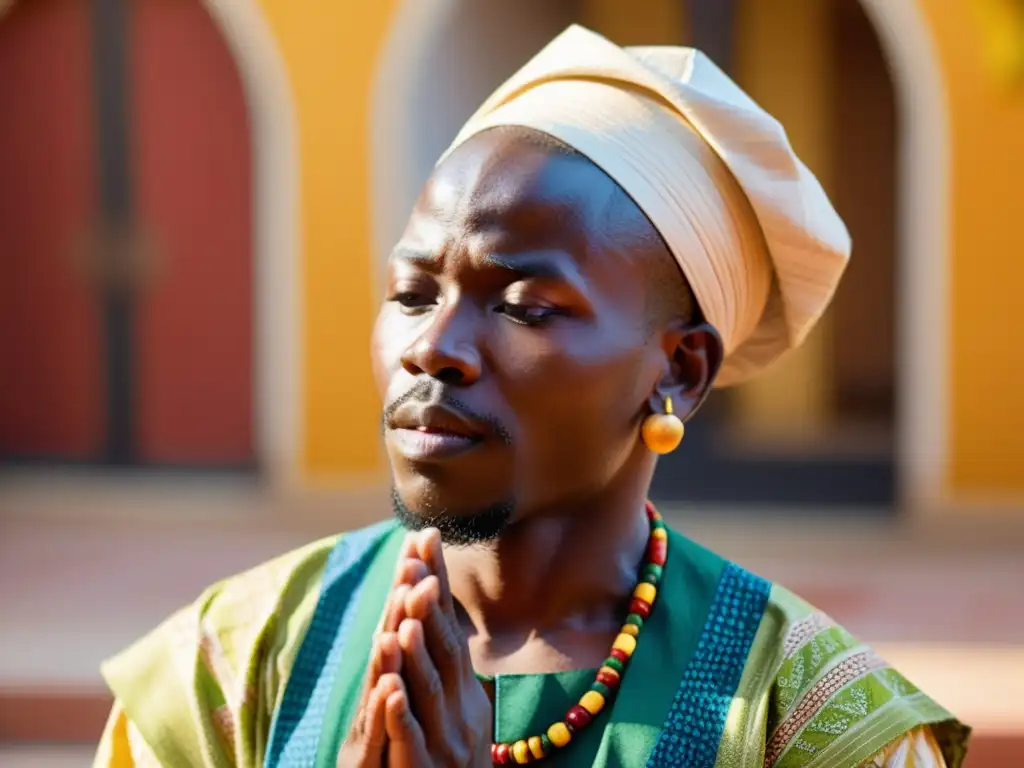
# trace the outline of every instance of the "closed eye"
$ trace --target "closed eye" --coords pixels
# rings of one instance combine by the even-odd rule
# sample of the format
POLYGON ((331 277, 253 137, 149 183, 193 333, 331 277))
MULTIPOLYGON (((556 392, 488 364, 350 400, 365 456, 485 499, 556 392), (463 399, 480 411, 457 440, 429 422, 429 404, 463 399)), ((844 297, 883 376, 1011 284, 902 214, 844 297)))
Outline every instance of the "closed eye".
POLYGON ((421 309, 432 305, 436 303, 436 297, 419 292, 411 291, 406 291, 402 292, 398 292, 389 297, 389 301, 397 302, 403 309, 421 309))
POLYGON ((496 307, 496 311, 500 312, 514 322, 529 326, 541 326, 553 318, 565 314, 560 310, 550 306, 518 304, 510 302, 505 302, 496 307))

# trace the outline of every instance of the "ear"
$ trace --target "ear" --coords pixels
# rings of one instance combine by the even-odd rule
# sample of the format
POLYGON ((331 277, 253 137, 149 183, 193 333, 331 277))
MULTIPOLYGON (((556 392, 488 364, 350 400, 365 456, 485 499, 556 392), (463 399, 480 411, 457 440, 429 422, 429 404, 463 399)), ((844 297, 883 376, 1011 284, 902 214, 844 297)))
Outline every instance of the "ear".
POLYGON ((666 352, 670 358, 669 371, 651 396, 649 404, 653 413, 664 413, 666 397, 671 397, 675 414, 685 422, 694 414, 710 393, 714 381, 721 367, 724 357, 724 347, 721 337, 714 327, 706 323, 697 325, 678 328, 668 332, 665 339, 666 352))

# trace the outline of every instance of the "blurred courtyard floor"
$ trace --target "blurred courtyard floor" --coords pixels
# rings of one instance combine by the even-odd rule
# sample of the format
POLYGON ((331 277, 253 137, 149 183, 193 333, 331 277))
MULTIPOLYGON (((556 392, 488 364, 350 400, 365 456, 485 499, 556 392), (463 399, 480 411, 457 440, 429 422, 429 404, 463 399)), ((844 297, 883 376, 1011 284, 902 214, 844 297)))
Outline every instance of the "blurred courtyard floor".
MULTIPOLYGON (((335 530, 356 527, 383 516, 381 499, 275 504, 256 494, 250 498, 198 494, 163 506, 121 495, 93 516, 97 499, 81 496, 78 514, 56 513, 30 503, 18 509, 17 494, 0 501, 0 767, 9 768, 88 766, 108 702, 98 671, 99 662, 151 628, 210 583, 335 530)), ((1024 524, 1007 516, 978 521, 942 518, 933 524, 850 514, 814 517, 775 510, 704 510, 699 514, 663 509, 672 524, 699 542, 804 596, 874 646, 908 677, 976 729, 975 750, 967 768, 1024 768, 1024 524)))

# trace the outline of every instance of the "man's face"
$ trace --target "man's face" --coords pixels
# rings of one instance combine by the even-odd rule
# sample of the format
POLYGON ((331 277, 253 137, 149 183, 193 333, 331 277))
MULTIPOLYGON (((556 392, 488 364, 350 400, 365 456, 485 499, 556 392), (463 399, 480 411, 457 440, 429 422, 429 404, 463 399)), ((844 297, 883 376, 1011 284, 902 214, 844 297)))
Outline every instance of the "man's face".
MULTIPOLYGON (((407 227, 389 261, 386 294, 372 338, 374 374, 385 405, 384 440, 392 466, 397 507, 411 522, 466 521, 541 514, 593 497, 639 462, 649 461, 637 432, 655 382, 666 373, 666 356, 647 321, 644 256, 637 253, 654 233, 647 220, 603 172, 581 157, 564 154, 523 139, 522 134, 500 130, 482 133, 462 145, 435 170, 417 203, 407 227)), ((468 534, 469 539, 493 536, 497 529, 468 534)))

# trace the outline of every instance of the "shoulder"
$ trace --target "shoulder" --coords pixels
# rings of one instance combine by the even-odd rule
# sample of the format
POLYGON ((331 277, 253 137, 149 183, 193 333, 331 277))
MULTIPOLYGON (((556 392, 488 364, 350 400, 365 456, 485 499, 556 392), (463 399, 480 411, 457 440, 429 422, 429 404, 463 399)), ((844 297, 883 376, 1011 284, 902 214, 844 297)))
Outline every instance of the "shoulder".
POLYGON ((770 608, 770 598, 773 587, 769 581, 724 558, 674 530, 669 529, 669 566, 673 580, 685 582, 690 599, 700 594, 708 600, 709 621, 721 620, 723 631, 733 635, 741 626, 751 630, 762 624, 765 612, 770 608))
POLYGON ((329 555, 343 535, 326 538, 280 556, 211 585, 193 601, 170 616, 159 626, 103 665, 103 670, 115 685, 127 669, 133 671, 155 657, 182 658, 186 655, 220 653, 233 667, 244 663, 246 652, 259 637, 265 639, 270 625, 287 624, 308 602, 308 598, 317 593, 329 555))
POLYGON ((869 647, 826 614, 784 588, 773 584, 752 658, 770 669, 768 696, 766 766, 801 768, 806 766, 859 765, 903 735, 922 726, 930 726, 950 767, 961 765, 969 730, 869 647))
POLYGON ((170 616, 163 624, 102 665, 103 676, 131 722, 167 764, 220 764, 222 756, 246 757, 250 763, 263 748, 270 721, 317 606, 323 585, 339 567, 345 569, 346 554, 354 548, 364 550, 391 532, 393 524, 378 525, 322 539, 211 585, 193 602, 170 616))

